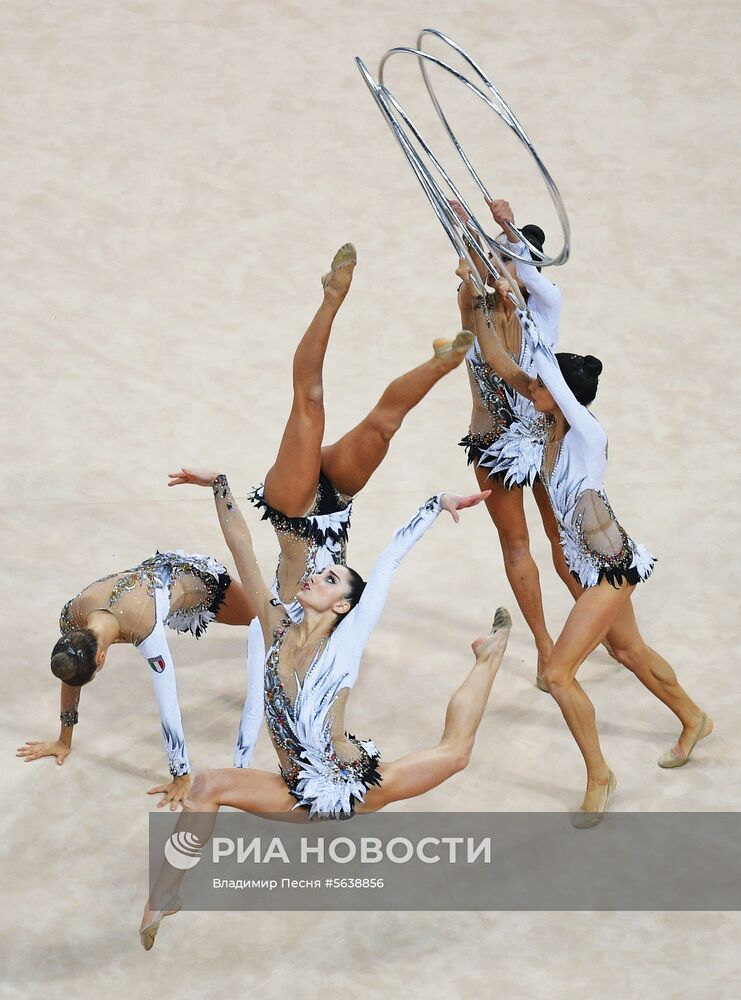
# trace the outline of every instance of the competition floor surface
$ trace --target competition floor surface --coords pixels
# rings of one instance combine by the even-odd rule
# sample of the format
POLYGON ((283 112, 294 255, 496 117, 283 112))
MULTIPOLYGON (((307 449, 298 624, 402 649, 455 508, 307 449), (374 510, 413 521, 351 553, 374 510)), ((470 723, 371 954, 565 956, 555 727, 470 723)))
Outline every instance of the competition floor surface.
MULTIPOLYGON (((373 3, 153 2, 30 4, 9 0, 3 6, 2 307, 4 599, 3 788, 3 998, 270 997, 351 990, 363 998, 496 995, 507 998, 731 998, 741 970, 737 913, 186 913, 164 922, 153 952, 143 952, 136 933, 146 892, 147 789, 165 777, 156 708, 147 673, 131 648, 114 648, 100 677, 83 691, 73 753, 61 769, 51 759, 27 764, 13 757, 18 744, 57 735, 58 687, 47 667, 62 603, 91 580, 166 547, 226 555, 209 494, 194 488, 167 490, 167 473, 183 464, 223 469, 240 498, 263 478, 277 447, 289 406, 291 353, 320 299, 319 279, 338 245, 352 239, 360 257, 351 293, 335 326, 326 364, 327 442, 361 419, 390 379, 429 357, 431 339, 458 331, 451 250, 354 67, 356 53, 374 70, 386 48, 414 44, 418 28, 431 24, 458 39, 490 73, 526 127, 563 192, 573 228, 573 258, 553 276, 564 292, 561 348, 600 356, 605 366, 594 410, 610 435, 609 495, 622 524, 660 558, 653 578, 634 595, 640 627, 717 725, 687 768, 662 772, 655 761, 677 738, 675 719, 599 649, 579 675, 595 704, 605 753, 619 780, 614 810, 739 810, 739 429, 737 231, 737 4, 672 2, 373 3)), ((514 613, 512 639, 467 771, 403 810, 567 810, 578 807, 584 787, 581 760, 554 702, 534 688, 534 646, 506 583, 494 528, 481 507, 454 524, 442 519, 405 560, 367 654, 349 711, 350 730, 375 738, 387 760, 437 739, 447 699, 472 661, 469 646, 501 603, 514 613)), ((433 491, 476 489, 458 441, 467 429, 471 400, 463 368, 444 379, 408 418, 355 509, 349 562, 365 574, 394 529, 433 491)), ((245 630, 214 626, 202 641, 171 638, 193 769, 228 765, 243 697, 245 630)), ((496 195, 509 198, 519 221, 555 226, 536 176, 501 126, 452 86, 443 91, 466 144, 496 195)), ((528 510, 549 625, 555 636, 570 607, 529 496, 528 510)), ((431 130, 435 124, 411 62, 389 70, 395 93, 431 130)), ((276 539, 251 507, 246 513, 266 576, 275 567, 276 539)), ((254 763, 275 767, 264 733, 254 763)))

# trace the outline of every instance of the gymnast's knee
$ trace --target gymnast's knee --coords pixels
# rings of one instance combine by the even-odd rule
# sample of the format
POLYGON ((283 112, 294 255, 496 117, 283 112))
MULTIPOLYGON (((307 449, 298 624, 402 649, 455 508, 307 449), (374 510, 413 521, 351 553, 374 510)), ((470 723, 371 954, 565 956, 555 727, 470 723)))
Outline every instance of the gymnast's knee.
POLYGON ((314 380, 310 383, 303 383, 294 387, 301 390, 301 404, 309 408, 318 407, 323 407, 324 397, 323 382, 314 380))
POLYGON ((555 699, 561 693, 566 693, 573 682, 573 678, 564 666, 555 661, 551 658, 542 670, 542 678, 548 688, 549 692, 555 699))
POLYGON ((645 643, 640 642, 627 643, 623 644, 619 643, 611 643, 613 652, 618 662, 633 672, 639 669, 641 665, 645 660, 648 649, 645 643))
POLYGON ((369 428, 376 433, 385 444, 389 443, 399 429, 402 423, 402 416, 390 408, 380 406, 369 414, 368 423, 369 428))
POLYGON ((202 803, 209 803, 217 801, 220 787, 220 783, 218 771, 213 769, 200 772, 194 777, 192 785, 187 797, 190 800, 195 804, 202 803))
POLYGON ((500 538, 503 555, 505 562, 509 565, 517 565, 530 559, 529 538, 527 533, 518 532, 510 534, 504 532, 500 532, 500 538))

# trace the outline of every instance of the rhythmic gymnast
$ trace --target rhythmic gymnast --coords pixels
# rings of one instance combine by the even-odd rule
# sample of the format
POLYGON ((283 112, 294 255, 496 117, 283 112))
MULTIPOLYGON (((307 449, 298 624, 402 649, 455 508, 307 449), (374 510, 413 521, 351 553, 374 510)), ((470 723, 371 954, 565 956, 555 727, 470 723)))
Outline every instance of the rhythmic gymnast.
MULTIPOLYGON (((478 504, 487 494, 462 497, 444 494, 430 498, 396 534, 376 562, 366 585, 355 571, 342 564, 333 564, 307 577, 296 596, 304 615, 296 624, 263 580, 255 558, 249 532, 224 476, 190 471, 189 482, 204 486, 212 485, 220 524, 248 596, 257 608, 267 654, 265 661, 265 719, 280 765, 280 775, 251 768, 216 769, 197 774, 178 825, 205 842, 210 837, 219 807, 226 806, 257 814, 283 814, 286 819, 347 818, 358 812, 375 812, 392 802, 424 794, 467 766, 492 685, 506 647, 511 624, 509 613, 499 608, 490 635, 473 641, 474 667, 448 703, 443 733, 435 747, 383 764, 375 743, 346 734, 344 721, 348 695, 357 678, 364 649, 381 614, 394 575, 402 559, 445 509, 458 521, 458 511, 478 504)), ((151 948, 161 919, 179 908, 177 893, 183 872, 165 861, 144 913, 139 935, 145 948, 151 948)))
POLYGON ((29 741, 16 752, 28 762, 52 755, 60 766, 71 752, 73 727, 77 724, 81 687, 93 680, 103 667, 111 644, 132 644, 150 666, 161 720, 162 735, 172 780, 149 790, 149 794, 163 794, 158 807, 169 805, 173 811, 184 798, 192 782, 172 659, 164 626, 200 637, 212 621, 233 625, 247 625, 257 613, 239 582, 231 579, 224 566, 213 557, 176 551, 159 553, 131 569, 109 575, 91 584, 64 605, 60 618, 61 637, 52 649, 51 672, 61 680, 60 736, 55 742, 29 741))
POLYGON ((474 337, 468 332, 459 333, 454 340, 437 339, 433 343, 433 358, 391 382, 367 417, 332 445, 322 447, 324 420, 322 367, 334 320, 350 288, 358 256, 353 244, 344 244, 334 257, 330 271, 322 277, 323 301, 298 346, 293 359, 293 402, 275 462, 252 499, 277 531, 281 553, 273 593, 289 606, 304 576, 319 566, 345 561, 347 536, 353 498, 367 483, 387 453, 391 441, 405 417, 442 377, 462 363, 474 337))
MULTIPOLYGON (((538 476, 539 456, 544 443, 545 423, 529 399, 513 391, 483 358, 480 344, 476 341, 466 355, 473 405, 469 432, 461 441, 481 489, 491 489, 486 506, 498 532, 506 574, 518 605, 534 637, 538 654, 536 684, 544 689, 541 674, 554 646, 545 621, 537 566, 530 552, 529 534, 524 511, 523 486, 531 486, 551 548, 556 571, 576 599, 583 590, 569 572, 560 544, 558 527, 544 488, 538 476)), ((560 290, 533 266, 515 270, 515 262, 503 252, 503 258, 512 277, 516 279, 543 336, 555 351, 558 340, 562 298, 560 290)), ((491 315, 493 334, 520 369, 532 374, 533 358, 507 294, 511 286, 502 278, 486 298, 486 311, 491 315)), ((458 298, 462 327, 471 330, 475 328, 472 303, 485 304, 462 286, 458 298)), ((528 224, 523 230, 530 241, 542 249, 545 234, 538 226, 528 224)), ((483 280, 491 278, 479 254, 472 247, 472 257, 483 280)), ((464 223, 469 218, 461 203, 452 200, 451 206, 464 223)), ((495 217, 499 202, 486 202, 495 217)))
MULTIPOLYGON (((559 526, 566 564, 584 589, 567 619, 543 673, 543 681, 558 704, 584 758, 588 781, 581 811, 572 819, 576 827, 590 827, 600 821, 617 782, 600 748, 593 705, 575 677, 580 665, 606 636, 618 660, 679 718, 683 728, 676 744, 659 758, 658 765, 666 769, 686 765, 697 743, 712 733, 713 721, 686 695, 670 665, 645 643, 636 623, 631 598, 636 585, 650 576, 655 560, 645 548, 631 539, 619 523, 605 493, 607 435, 588 407, 595 397, 602 363, 591 355, 555 354, 528 312, 517 312, 534 361, 536 377, 520 369, 502 346, 483 310, 474 306, 476 335, 487 363, 518 392, 530 399, 537 410, 547 416, 548 436, 539 471, 559 526)), ((475 292, 469 266, 461 259, 457 273, 464 281, 464 294, 473 303, 475 292)), ((497 222, 506 227, 515 220, 507 202, 497 203, 497 222)), ((510 246, 525 255, 524 243, 510 246)), ((518 273, 531 269, 527 264, 518 263, 518 273)))
MULTIPOLYGON (((323 300, 296 350, 293 361, 293 403, 274 465, 251 498, 276 530, 281 555, 273 585, 273 595, 286 605, 290 619, 300 621, 304 611, 295 596, 306 577, 327 566, 346 563, 346 547, 353 497, 364 487, 387 453, 391 441, 406 415, 440 379, 460 365, 473 340, 472 333, 460 333, 452 340, 438 339, 433 342, 433 357, 391 382, 367 416, 334 444, 323 447, 324 417, 322 367, 334 320, 350 288, 358 256, 352 243, 341 246, 322 280, 323 300)), ((255 619, 250 629, 248 644, 247 695, 234 754, 235 767, 248 766, 259 733, 262 714, 264 662, 261 628, 255 619)), ((170 486, 189 482, 185 473, 173 473, 170 486)))

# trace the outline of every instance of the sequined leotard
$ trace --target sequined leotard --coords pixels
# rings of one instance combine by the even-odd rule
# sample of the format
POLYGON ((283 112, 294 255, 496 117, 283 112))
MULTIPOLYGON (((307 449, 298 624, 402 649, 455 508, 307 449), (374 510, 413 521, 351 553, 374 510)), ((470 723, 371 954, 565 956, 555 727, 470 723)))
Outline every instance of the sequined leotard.
MULTIPOLYGON (((263 487, 258 487, 250 497, 252 503, 264 511, 262 520, 269 520, 277 535, 281 552, 272 587, 276 602, 284 605, 287 617, 295 623, 303 619, 303 610, 295 595, 305 579, 331 565, 346 565, 346 554, 353 500, 340 494, 325 475, 321 474, 313 506, 305 517, 289 517, 266 502, 263 487)), ((263 698, 265 653, 264 636, 256 618, 251 624, 248 633, 246 696, 233 755, 234 767, 248 767, 258 738, 263 716, 263 698)))
POLYGON ((337 626, 317 653, 301 679, 295 674, 296 696, 289 698, 279 672, 281 646, 292 624, 287 616, 275 631, 265 660, 264 707, 268 729, 281 763, 281 773, 299 806, 306 806, 313 818, 350 817, 357 801, 363 801, 369 785, 377 783, 379 752, 372 741, 357 740, 336 730, 333 709, 340 694, 355 685, 364 649, 383 610, 392 579, 403 558, 434 522, 441 510, 437 495, 423 505, 408 522, 396 531, 391 542, 377 560, 358 603, 337 626), (338 752, 338 743, 355 754, 338 752))
POLYGON ((289 517, 267 503, 264 497, 264 489, 261 485, 251 494, 250 501, 263 511, 263 520, 269 520, 276 532, 281 549, 281 553, 272 587, 274 595, 285 604, 291 620, 300 621, 302 617, 301 607, 295 599, 295 594, 302 582, 312 574, 334 564, 346 564, 346 549, 352 510, 352 500, 339 494, 327 477, 322 472, 312 509, 303 517, 289 517))
POLYGON ((186 553, 182 551, 157 552, 132 569, 108 575, 94 582, 65 604, 60 616, 60 629, 64 635, 72 628, 78 627, 83 617, 95 610, 107 610, 116 615, 122 628, 122 640, 137 645, 148 635, 154 625, 154 605, 152 600, 157 589, 169 588, 171 597, 165 624, 176 631, 193 633, 197 638, 204 633, 223 599, 230 582, 226 569, 211 556, 186 553), (163 570, 167 575, 167 583, 163 583, 163 570), (183 587, 177 587, 182 579, 183 587))
POLYGON ((564 379, 550 345, 541 336, 537 326, 527 313, 518 311, 525 339, 529 342, 538 375, 557 403, 569 425, 551 470, 545 468, 545 448, 542 453, 541 476, 559 526, 562 547, 570 571, 586 589, 606 579, 616 587, 625 581, 634 585, 646 579, 652 572, 655 560, 645 547, 633 541, 619 523, 609 503, 604 487, 604 476, 607 464, 607 436, 594 415, 576 399, 564 379))
MULTIPOLYGON (((312 683, 310 673, 316 664, 311 664, 294 700, 286 691, 279 669, 282 644, 293 623, 287 617, 274 631, 272 644, 265 663, 264 691, 266 716, 270 735, 280 763, 281 775, 300 805, 308 807, 312 816, 322 818, 351 816, 356 801, 363 801, 367 787, 381 783, 377 768, 380 752, 372 740, 360 740, 346 733, 336 734, 329 719, 319 752, 312 753, 299 739, 301 713, 307 714, 307 682, 312 683), (306 774, 306 760, 314 765, 314 774, 306 774), (301 782, 303 791, 298 791, 301 782)), ((330 699, 330 706, 337 692, 335 688, 323 697, 330 699)))
MULTIPOLYGON (((468 434, 459 442, 467 451, 469 461, 491 470, 489 474, 509 488, 526 484, 532 485, 538 473, 545 436, 545 423, 529 401, 515 392, 484 360, 479 344, 476 340, 466 357, 473 402, 472 418, 468 434)), ((538 323, 539 328, 554 350, 557 346, 562 298, 560 290, 533 267, 517 263, 517 273, 528 291, 528 308, 538 323)), ((526 339, 521 336, 519 350, 513 358, 520 368, 529 373, 534 370, 532 354, 526 339)), ((516 252, 528 255, 523 243, 511 243, 503 246, 516 252)), ((494 296, 487 296, 487 308, 494 306, 494 296)))
POLYGON ((214 618, 231 582, 224 566, 211 556, 171 551, 158 553, 131 569, 107 576, 90 585, 64 605, 60 617, 60 629, 63 635, 76 628, 84 628, 88 616, 95 611, 103 610, 112 613, 120 624, 120 642, 132 643, 150 666, 161 720, 162 735, 171 774, 177 776, 188 773, 190 769, 177 693, 174 666, 163 626, 200 637, 214 618))

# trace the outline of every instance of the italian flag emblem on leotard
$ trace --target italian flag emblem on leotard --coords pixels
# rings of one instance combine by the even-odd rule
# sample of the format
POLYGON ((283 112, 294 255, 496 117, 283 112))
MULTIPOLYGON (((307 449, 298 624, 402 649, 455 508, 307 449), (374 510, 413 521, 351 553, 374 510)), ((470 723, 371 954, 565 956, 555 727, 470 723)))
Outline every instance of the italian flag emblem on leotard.
POLYGON ((155 656, 157 657, 148 658, 148 662, 151 668, 154 672, 159 673, 163 672, 165 668, 165 662, 162 656, 155 656))

